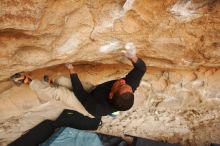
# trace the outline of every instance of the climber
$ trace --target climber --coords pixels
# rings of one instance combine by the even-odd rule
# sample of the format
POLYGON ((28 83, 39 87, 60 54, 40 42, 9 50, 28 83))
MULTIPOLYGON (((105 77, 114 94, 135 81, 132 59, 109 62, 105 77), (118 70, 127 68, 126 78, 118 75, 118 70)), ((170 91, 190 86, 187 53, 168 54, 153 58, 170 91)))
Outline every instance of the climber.
MULTIPOLYGON (((101 84, 96 86, 91 92, 86 91, 83 87, 78 77, 78 76, 74 70, 74 67, 70 64, 65 65, 69 69, 72 86, 73 94, 69 90, 62 87, 53 87, 46 83, 36 80, 32 80, 28 74, 24 73, 19 73, 10 77, 15 83, 20 84, 22 83, 29 84, 32 90, 36 91, 39 96, 47 97, 49 99, 42 99, 48 101, 51 99, 59 100, 65 103, 69 106, 73 108, 73 110, 79 111, 85 115, 89 115, 86 112, 96 117, 101 117, 119 111, 123 111, 127 110, 131 108, 134 102, 134 92, 139 85, 142 78, 146 71, 146 65, 141 59, 136 56, 136 48, 133 43, 127 43, 123 52, 126 57, 131 61, 134 67, 125 77, 117 80, 112 80, 101 84), (83 111, 80 106, 76 107, 75 102, 76 98, 74 98, 74 94, 86 110, 83 111)), ((44 80, 50 82, 50 80, 44 78, 44 80)))
POLYGON ((134 100, 134 92, 139 85, 142 78, 146 71, 146 66, 144 62, 139 58, 136 55, 136 48, 133 43, 127 43, 125 47, 126 48, 123 52, 127 58, 131 61, 134 67, 126 76, 127 77, 116 80, 109 81, 96 86, 94 90, 93 90, 89 93, 85 91, 77 75, 74 70, 74 67, 70 64, 66 65, 69 70, 72 84, 73 91, 75 95, 88 112, 94 116, 104 116, 112 113, 118 111, 124 111, 129 109, 132 107, 134 100))

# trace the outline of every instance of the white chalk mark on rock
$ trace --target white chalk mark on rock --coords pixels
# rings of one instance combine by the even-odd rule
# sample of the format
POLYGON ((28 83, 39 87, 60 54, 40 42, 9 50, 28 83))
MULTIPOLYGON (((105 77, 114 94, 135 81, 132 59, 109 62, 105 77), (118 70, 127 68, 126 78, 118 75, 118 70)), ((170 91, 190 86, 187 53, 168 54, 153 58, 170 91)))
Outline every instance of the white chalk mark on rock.
POLYGON ((73 53, 80 44, 81 44, 82 40, 80 40, 78 39, 82 36, 78 33, 74 34, 61 46, 56 49, 55 50, 56 54, 58 54, 58 56, 62 55, 69 54, 73 53))
POLYGON ((109 16, 105 19, 104 18, 100 25, 97 26, 94 31, 97 32, 103 32, 105 29, 113 27, 114 23, 116 20, 121 18, 125 16, 123 15, 125 15, 127 11, 131 10, 133 5, 135 1, 136 0, 127 0, 123 6, 123 8, 122 8, 119 6, 114 6, 114 9, 110 10, 109 16))
POLYGON ((193 6, 192 2, 187 0, 181 1, 183 0, 179 0, 176 4, 171 7, 170 12, 174 14, 175 17, 181 21, 190 21, 197 18, 201 16, 201 14, 197 13, 195 9, 192 8, 193 6))
POLYGON ((123 44, 119 41, 111 41, 113 42, 108 42, 108 43, 100 47, 99 50, 101 53, 111 53, 112 52, 123 48, 123 44))
POLYGON ((131 10, 133 5, 135 1, 136 0, 126 0, 125 4, 123 5, 124 13, 125 13, 130 10, 131 10))

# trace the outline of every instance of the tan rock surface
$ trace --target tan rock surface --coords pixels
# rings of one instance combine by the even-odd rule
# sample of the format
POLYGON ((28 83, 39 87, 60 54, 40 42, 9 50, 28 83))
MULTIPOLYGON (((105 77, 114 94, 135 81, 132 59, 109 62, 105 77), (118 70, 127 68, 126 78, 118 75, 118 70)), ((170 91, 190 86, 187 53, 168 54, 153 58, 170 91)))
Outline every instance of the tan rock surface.
POLYGON ((94 0, 86 1, 68 0, 64 1, 60 0, 56 1, 39 0, 35 1, 29 0, 2 0, 0 3, 1 10, 0 15, 0 42, 1 68, 0 80, 5 79, 10 75, 18 71, 30 70, 66 62, 96 61, 96 62, 105 60, 106 63, 121 61, 121 57, 115 51, 121 48, 119 44, 131 41, 137 45, 138 53, 150 66, 166 68, 195 68, 199 66, 212 67, 219 67, 219 37, 219 12, 220 4, 218 0, 193 1, 175 0, 156 1, 146 0, 139 1, 131 0, 123 0, 117 1, 113 0, 107 1, 94 0), (102 50, 103 45, 107 47, 107 50, 102 50))
POLYGON ((110 117, 104 117, 104 126, 98 129, 102 132, 117 135, 129 134, 187 145, 207 145, 212 142, 220 143, 220 124, 220 16, 220 0, 165 0, 161 1, 147 0, 58 0, 0 0, 0 7, 0 133, 0 142, 3 146, 16 138, 23 132, 44 119, 53 119, 67 106, 51 101, 49 107, 41 103, 38 96, 26 86, 17 87, 8 80, 9 76, 20 71, 31 71, 33 77, 40 78, 46 73, 55 77, 68 74, 61 64, 68 62, 74 63, 81 79, 88 83, 93 85, 124 76, 132 67, 120 52, 126 42, 134 42, 137 47, 137 53, 148 65, 149 69, 136 93, 135 105, 130 111, 121 113, 115 120, 110 117), (54 107, 58 109, 53 112, 54 107))

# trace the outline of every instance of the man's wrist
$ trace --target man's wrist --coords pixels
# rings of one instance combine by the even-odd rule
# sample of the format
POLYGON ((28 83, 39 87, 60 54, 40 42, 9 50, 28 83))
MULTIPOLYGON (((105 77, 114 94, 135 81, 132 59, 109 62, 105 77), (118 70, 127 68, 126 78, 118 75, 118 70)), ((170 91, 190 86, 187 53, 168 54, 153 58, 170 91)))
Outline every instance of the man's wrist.
POLYGON ((136 55, 132 57, 129 59, 133 62, 131 63, 136 63, 138 61, 138 57, 136 55))
POLYGON ((72 69, 69 70, 70 74, 72 74, 77 73, 72 69))

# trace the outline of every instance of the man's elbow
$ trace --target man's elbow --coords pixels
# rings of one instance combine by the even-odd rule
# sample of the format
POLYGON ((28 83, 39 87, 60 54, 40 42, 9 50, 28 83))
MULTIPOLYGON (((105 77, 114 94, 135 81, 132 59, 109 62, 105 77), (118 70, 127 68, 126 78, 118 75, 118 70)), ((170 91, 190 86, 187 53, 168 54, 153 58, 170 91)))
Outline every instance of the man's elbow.
POLYGON ((144 62, 141 68, 141 70, 144 74, 147 70, 147 67, 145 63, 144 62))
POLYGON ((140 60, 139 63, 141 67, 141 69, 144 73, 145 72, 147 71, 147 67, 145 63, 142 59, 138 59, 140 60))

